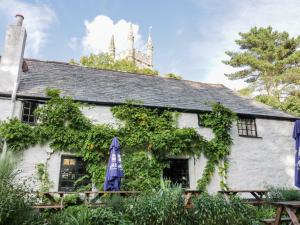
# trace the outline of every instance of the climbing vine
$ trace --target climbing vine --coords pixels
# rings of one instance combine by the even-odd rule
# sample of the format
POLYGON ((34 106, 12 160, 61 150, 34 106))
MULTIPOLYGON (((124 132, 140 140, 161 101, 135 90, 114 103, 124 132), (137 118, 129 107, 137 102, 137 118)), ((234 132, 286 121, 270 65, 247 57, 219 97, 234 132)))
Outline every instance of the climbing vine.
POLYGON ((36 165, 36 172, 40 187, 39 190, 42 192, 48 192, 49 190, 53 185, 53 184, 49 179, 49 175, 45 164, 44 163, 40 163, 36 165))
MULTIPOLYGON (((48 90, 47 95, 52 98, 44 105, 38 108, 35 112, 39 122, 36 126, 27 125, 16 119, 0 123, 0 136, 6 141, 9 148, 13 151, 20 151, 36 144, 49 144, 51 148, 57 151, 67 151, 72 152, 83 157, 92 180, 101 189, 105 175, 105 169, 109 155, 109 148, 113 137, 118 136, 122 149, 124 170, 126 171, 126 176, 123 182, 123 187, 128 190, 133 189, 147 190, 159 186, 162 170, 168 166, 168 157, 186 155, 198 157, 202 154, 208 159, 202 178, 198 182, 198 188, 204 191, 218 166, 221 177, 226 178, 228 165, 227 158, 230 153, 231 138, 229 133, 231 125, 235 118, 231 111, 220 104, 212 103, 212 112, 199 115, 205 126, 211 128, 215 136, 211 141, 206 140, 193 128, 178 128, 177 123, 178 113, 165 109, 152 109, 141 106, 133 102, 126 104, 112 107, 111 111, 119 123, 115 127, 108 124, 92 124, 90 120, 84 116, 81 110, 82 105, 67 97, 60 97, 58 90, 48 90)), ((221 187, 226 188, 225 182, 221 182, 221 187)))

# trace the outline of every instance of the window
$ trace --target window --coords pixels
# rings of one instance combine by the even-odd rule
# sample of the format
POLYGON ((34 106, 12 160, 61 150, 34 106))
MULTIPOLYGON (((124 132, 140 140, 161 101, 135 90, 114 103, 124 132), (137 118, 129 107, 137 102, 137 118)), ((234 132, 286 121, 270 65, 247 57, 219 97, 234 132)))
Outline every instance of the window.
POLYGON ((34 114, 34 110, 38 107, 38 103, 36 102, 28 101, 24 101, 23 104, 22 117, 22 121, 29 124, 35 124, 36 122, 36 118, 34 114))
POLYGON ((257 137, 257 130, 255 118, 250 118, 240 117, 237 122, 238 132, 239 135, 242 136, 253 137, 257 137))
POLYGON ((168 179, 174 184, 181 184, 183 188, 188 188, 189 186, 189 176, 188 159, 170 159, 169 162, 170 162, 170 166, 169 168, 165 168, 163 172, 163 176, 167 179, 168 179))
POLYGON ((86 175, 86 172, 84 163, 81 157, 69 156, 62 156, 61 161, 60 176, 59 187, 59 191, 69 192, 70 191, 74 191, 82 186, 88 185, 90 181, 87 179, 83 179, 83 181, 79 184, 76 183, 76 181, 86 175))

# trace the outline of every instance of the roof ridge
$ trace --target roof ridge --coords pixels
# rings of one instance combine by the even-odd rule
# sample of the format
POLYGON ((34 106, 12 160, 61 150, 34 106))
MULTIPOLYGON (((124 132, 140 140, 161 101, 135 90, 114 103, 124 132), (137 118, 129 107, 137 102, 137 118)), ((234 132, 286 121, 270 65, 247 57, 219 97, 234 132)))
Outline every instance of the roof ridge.
POLYGON ((222 84, 212 83, 208 83, 197 81, 190 80, 184 79, 180 79, 165 77, 158 75, 154 75, 138 73, 128 72, 116 70, 108 69, 103 69, 92 67, 85 66, 81 65, 73 64, 66 62, 51 60, 44 60, 29 58, 24 58, 25 61, 43 62, 46 63, 54 63, 59 64, 72 66, 84 68, 93 70, 102 71, 108 71, 125 74, 129 74, 143 76, 152 77, 156 77, 158 78, 172 80, 182 82, 188 82, 193 83, 206 85, 213 86, 218 86, 226 88, 232 90, 222 84))

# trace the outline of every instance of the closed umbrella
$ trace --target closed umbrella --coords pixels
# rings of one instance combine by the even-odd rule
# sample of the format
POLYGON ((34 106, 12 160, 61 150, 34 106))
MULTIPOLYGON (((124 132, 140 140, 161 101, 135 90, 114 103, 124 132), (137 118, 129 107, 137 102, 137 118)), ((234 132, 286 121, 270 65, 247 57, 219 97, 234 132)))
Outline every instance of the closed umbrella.
POLYGON ((296 120, 294 125, 293 138, 294 138, 296 143, 295 147, 296 147, 295 165, 295 187, 296 185, 299 189, 300 187, 300 154, 299 156, 300 152, 300 120, 296 120))
POLYGON ((110 147, 110 155, 109 160, 106 171, 106 175, 104 185, 104 191, 119 191, 121 187, 121 178, 124 177, 124 173, 122 167, 120 150, 120 146, 117 137, 114 137, 112 143, 110 147))

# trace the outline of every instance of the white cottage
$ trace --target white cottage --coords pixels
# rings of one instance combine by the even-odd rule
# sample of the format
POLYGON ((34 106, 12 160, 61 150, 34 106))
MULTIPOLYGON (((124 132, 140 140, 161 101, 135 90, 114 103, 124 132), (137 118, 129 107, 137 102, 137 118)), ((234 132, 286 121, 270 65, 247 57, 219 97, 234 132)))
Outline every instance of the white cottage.
MULTIPOLYGON (((231 130, 231 135, 233 139, 227 183, 233 189, 261 189, 268 185, 281 185, 293 186, 294 174, 294 142, 292 138, 293 123, 296 118, 290 115, 254 101, 240 96, 233 91, 219 84, 208 84, 183 80, 169 79, 156 76, 139 75, 112 71, 87 68, 60 62, 44 61, 33 59, 24 59, 23 55, 26 41, 26 31, 22 24, 24 17, 17 15, 15 24, 9 26, 6 35, 4 50, 0 64, 0 120, 16 117, 26 123, 32 124, 36 122, 33 112, 36 107, 46 101, 45 88, 52 88, 60 89, 63 95, 72 97, 76 100, 93 105, 83 109, 84 114, 95 123, 107 123, 114 124, 115 120, 110 110, 111 106, 124 103, 128 99, 142 101, 145 106, 154 107, 169 107, 180 112, 178 127, 193 127, 202 135, 209 139, 213 137, 212 131, 201 126, 198 119, 198 113, 211 110, 205 102, 210 101, 219 102, 237 113, 239 117, 238 123, 231 130)), ((62 176, 65 166, 74 167, 74 178, 81 173, 82 160, 67 153, 55 153, 47 146, 34 146, 24 151, 19 167, 22 177, 32 177, 36 172, 36 165, 40 163, 46 163, 50 180, 54 183, 52 191, 68 190, 74 181, 66 179, 62 176)), ((186 185, 191 189, 195 189, 197 180, 201 177, 205 164, 206 158, 190 158, 172 159, 170 176, 175 179, 180 174, 187 177, 186 185)), ((220 178, 216 172, 208 189, 213 192, 220 189, 219 184, 220 178)))

